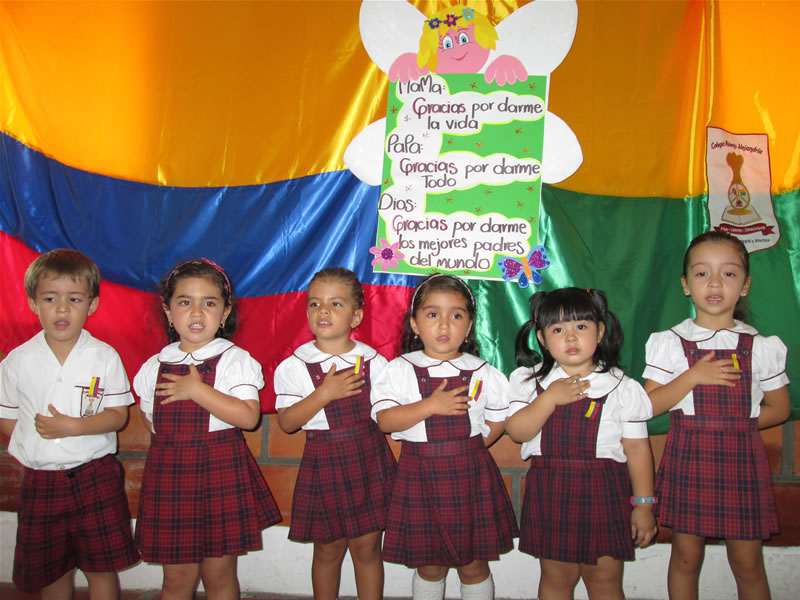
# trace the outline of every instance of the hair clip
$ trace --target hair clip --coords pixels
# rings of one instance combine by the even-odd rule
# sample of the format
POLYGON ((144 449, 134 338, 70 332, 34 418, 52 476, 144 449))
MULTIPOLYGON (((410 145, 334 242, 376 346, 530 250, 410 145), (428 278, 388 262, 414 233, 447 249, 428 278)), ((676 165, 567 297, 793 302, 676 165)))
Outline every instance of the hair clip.
POLYGON ((591 294, 591 288, 586 288, 586 292, 590 294, 591 294))

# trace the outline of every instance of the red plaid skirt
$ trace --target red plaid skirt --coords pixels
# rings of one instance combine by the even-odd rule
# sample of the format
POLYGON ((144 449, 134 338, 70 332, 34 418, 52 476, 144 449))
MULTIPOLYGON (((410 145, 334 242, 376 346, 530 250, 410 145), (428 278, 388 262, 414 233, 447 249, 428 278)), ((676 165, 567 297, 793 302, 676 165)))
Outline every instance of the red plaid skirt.
POLYGON ((203 558, 241 554, 262 548, 261 530, 280 521, 281 515, 269 489, 239 430, 227 429, 198 438, 190 436, 181 439, 170 437, 170 444, 160 443, 154 435, 147 458, 142 485, 135 537, 144 561, 164 564, 199 563, 203 558))
POLYGON ((536 557, 573 563, 596 564, 599 557, 606 556, 621 560, 634 560, 634 550, 631 534, 631 485, 626 465, 610 459, 568 459, 552 457, 533 456, 526 480, 526 490, 523 503, 519 549, 536 557))
POLYGON ((139 562, 139 556, 132 538, 130 516, 124 489, 124 468, 113 455, 106 456, 69 470, 50 471, 25 469, 18 516, 18 524, 13 573, 13 581, 23 591, 36 592, 53 583, 70 570, 78 568, 85 572, 105 572, 118 571, 139 562))
POLYGON ((655 513, 662 524, 679 532, 708 537, 730 539, 765 539, 779 532, 779 527, 771 474, 765 447, 757 426, 757 419, 690 416, 672 412, 671 425, 656 480, 656 495, 660 498, 655 513))
POLYGON ((292 506, 292 518, 289 536, 292 541, 328 543, 341 538, 353 538, 385 528, 387 509, 391 495, 396 463, 385 436, 371 420, 350 428, 327 431, 307 431, 304 451, 295 487, 292 506))
POLYGON ((518 535, 517 524, 507 492, 496 464, 486 448, 482 436, 474 436, 466 440, 418 443, 403 442, 388 518, 383 550, 384 560, 412 567, 433 565, 458 566, 477 560, 495 560, 513 548, 513 538, 518 535))

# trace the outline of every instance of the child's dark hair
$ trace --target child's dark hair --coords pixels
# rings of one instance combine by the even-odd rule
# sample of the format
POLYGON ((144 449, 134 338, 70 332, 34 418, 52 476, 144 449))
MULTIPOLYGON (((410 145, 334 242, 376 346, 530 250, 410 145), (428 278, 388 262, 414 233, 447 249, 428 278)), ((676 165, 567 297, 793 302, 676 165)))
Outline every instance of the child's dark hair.
MULTIPOLYGON (((746 247, 740 239, 730 234, 720 231, 711 230, 695 237, 690 243, 684 255, 683 268, 683 275, 684 279, 688 277, 688 273, 690 257, 691 252, 699 245, 706 242, 715 243, 730 243, 739 255, 745 274, 745 278, 749 277, 749 254, 746 247)), ((750 310, 745 297, 741 296, 738 300, 734 309, 733 318, 737 320, 744 321, 750 310)))
POLYGON ((25 274, 24 281, 27 297, 35 299, 38 283, 44 275, 49 273, 59 276, 68 276, 74 281, 85 279, 87 283, 90 298, 98 297, 101 278, 99 269, 92 259, 78 251, 72 249, 58 248, 50 251, 36 258, 29 266, 25 274))
POLYGON ((434 273, 421 281, 417 286, 412 297, 404 322, 404 334, 402 339, 401 348, 402 353, 425 349, 422 340, 416 335, 411 327, 411 319, 423 304, 428 295, 433 292, 453 292, 459 294, 464 298, 469 316, 473 324, 459 348, 460 352, 479 356, 479 347, 475 335, 476 304, 472 291, 464 281, 456 276, 434 273))
POLYGON ((532 332, 536 334, 543 331, 549 326, 555 323, 585 320, 604 324, 605 331, 593 355, 593 363, 603 372, 608 372, 613 367, 618 367, 623 335, 619 321, 615 314, 608 309, 606 295, 602 290, 571 287, 554 290, 550 292, 536 292, 530 299, 530 320, 524 324, 518 333, 515 341, 516 361, 519 366, 532 366, 541 363, 538 369, 534 371, 531 378, 543 378, 551 371, 555 364, 555 359, 543 345, 539 342, 539 352, 532 349, 529 343, 532 332))
MULTIPOLYGON (((223 326, 219 327, 215 334, 217 338, 231 339, 238 326, 238 316, 231 283, 224 269, 216 263, 206 258, 201 258, 184 262, 173 268, 164 280, 160 282, 159 291, 163 304, 169 306, 177 284, 180 280, 188 278, 206 278, 220 288, 222 297, 226 307, 230 306, 231 310, 223 326)), ((169 341, 174 342, 179 340, 178 333, 170 323, 165 313, 164 319, 169 341)))
POLYGON ((339 267, 328 267, 317 272, 312 278, 309 283, 309 288, 314 281, 323 280, 336 280, 341 282, 350 288, 350 293, 354 301, 356 308, 362 308, 364 305, 364 292, 361 283, 355 273, 345 268, 339 267))

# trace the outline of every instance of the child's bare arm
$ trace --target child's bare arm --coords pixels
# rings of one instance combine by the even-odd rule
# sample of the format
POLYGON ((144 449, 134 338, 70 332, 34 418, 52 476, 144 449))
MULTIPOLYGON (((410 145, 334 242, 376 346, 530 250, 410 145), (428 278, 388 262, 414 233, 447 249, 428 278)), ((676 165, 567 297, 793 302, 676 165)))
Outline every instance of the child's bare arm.
POLYGON ((0 418, 0 431, 8 437, 10 438, 12 434, 17 421, 16 419, 0 418))
POLYGON ((54 439, 77 436, 102 434, 121 430, 125 426, 128 420, 128 406, 107 407, 102 411, 94 415, 86 417, 73 417, 60 413, 51 403, 48 407, 50 415, 37 414, 34 419, 35 427, 40 436, 46 439, 54 439))
POLYGON ((492 445, 502 436, 505 431, 506 421, 495 422, 486 420, 486 425, 489 427, 490 431, 488 436, 484 438, 484 442, 487 448, 492 445))
POLYGON ((556 404, 547 398, 544 393, 536 398, 534 402, 523 408, 514 414, 507 420, 506 429, 513 441, 520 443, 526 442, 534 438, 541 430, 556 408, 556 404))
POLYGON ((787 387, 785 386, 778 389, 764 392, 764 398, 760 413, 758 420, 758 426, 762 429, 771 427, 782 423, 787 420, 790 414, 790 399, 787 387))
POLYGON ((363 378, 354 372, 352 366, 338 374, 334 364, 327 373, 323 382, 315 391, 291 406, 278 409, 278 417, 279 425, 284 432, 291 433, 297 431, 333 400, 358 395, 363 384, 363 378))
POLYGON ((685 397, 698 385, 721 385, 727 387, 733 387, 740 378, 741 371, 735 367, 733 359, 725 359, 715 360, 713 353, 708 353, 698 360, 694 366, 665 385, 646 378, 644 388, 652 401, 654 416, 667 412, 685 397))
POLYGON ((173 375, 168 373, 163 376, 170 381, 157 384, 155 394, 155 401, 165 404, 178 401, 193 401, 219 419, 224 422, 242 429, 252 429, 257 426, 261 415, 259 403, 255 400, 242 400, 234 396, 226 394, 204 383, 195 365, 189 365, 189 375, 181 376, 173 375))
MULTIPOLYGON (((622 438, 622 445, 627 458, 627 464, 634 497, 652 497, 654 493, 654 473, 652 452, 648 438, 622 438)), ((657 528, 653 511, 654 504, 649 503, 635 504, 631 517, 631 534, 635 544, 640 547, 645 547, 651 542, 657 532, 657 528)))
POLYGON ((467 412, 469 397, 462 395, 468 386, 461 386, 445 392, 447 382, 443 381, 431 395, 419 401, 404 405, 400 405, 377 412, 377 422, 379 427, 384 433, 388 433, 406 430, 433 415, 453 416, 467 412))

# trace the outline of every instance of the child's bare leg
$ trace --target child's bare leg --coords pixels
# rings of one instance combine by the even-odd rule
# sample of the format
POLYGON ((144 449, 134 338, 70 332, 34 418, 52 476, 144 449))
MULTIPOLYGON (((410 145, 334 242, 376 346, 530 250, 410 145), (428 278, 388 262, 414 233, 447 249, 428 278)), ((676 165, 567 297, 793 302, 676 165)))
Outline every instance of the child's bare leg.
POLYGON ((539 600, 572 600, 575 587, 580 577, 580 565, 577 563, 571 563, 547 559, 540 559, 541 574, 538 591, 538 596, 539 600))
POLYGON ((376 531, 348 540, 348 546, 353 563, 357 590, 357 595, 360 600, 378 600, 383 597, 384 568, 381 553, 381 545, 382 531, 376 531))
POLYGON ((314 547, 312 563, 312 584, 315 600, 335 600, 338 596, 341 573, 341 567, 347 548, 347 538, 342 538, 326 544, 314 543, 314 547))
POLYGON ((114 600, 120 598, 120 588, 118 574, 112 570, 111 572, 84 572, 87 579, 89 600, 114 600))
POLYGON ((465 584, 476 584, 484 581, 490 576, 490 572, 487 560, 473 560, 475 561, 459 567, 457 569, 460 581, 465 584))
POLYGON ((761 540, 737 540, 727 539, 726 544, 728 561, 737 584, 738 597, 743 600, 769 600, 770 592, 763 559, 761 540))
POLYGON ((73 597, 74 579, 75 571, 74 569, 67 572, 54 582, 41 589, 41 600, 69 600, 73 597))
POLYGON ((690 534, 673 532, 671 553, 668 571, 668 591, 670 600, 698 600, 699 577, 704 558, 705 544, 705 537, 690 534))
POLYGON ((580 573, 586 586, 590 600, 624 600, 624 595, 622 585, 624 562, 608 556, 599 557, 596 565, 580 564, 580 573))
POLYGON ((161 600, 192 600, 199 580, 200 572, 200 563, 188 563, 186 564, 166 564, 162 565, 164 574, 162 586, 161 600))
POLYGON ((202 580, 206 596, 210 600, 235 600, 239 598, 239 584, 237 574, 237 557, 233 555, 226 555, 221 557, 206 557, 200 564, 200 576, 202 580))

